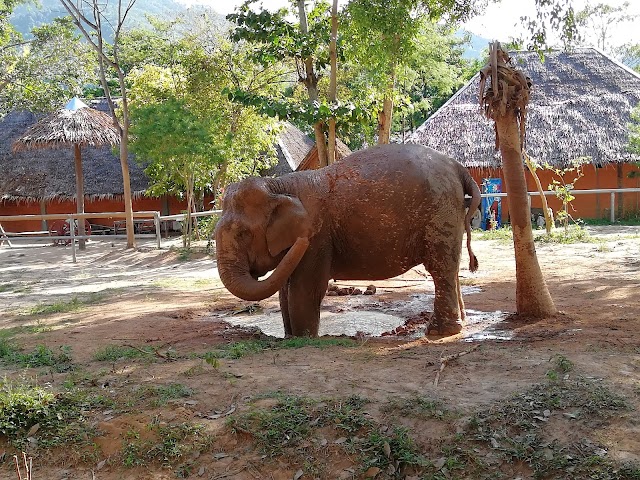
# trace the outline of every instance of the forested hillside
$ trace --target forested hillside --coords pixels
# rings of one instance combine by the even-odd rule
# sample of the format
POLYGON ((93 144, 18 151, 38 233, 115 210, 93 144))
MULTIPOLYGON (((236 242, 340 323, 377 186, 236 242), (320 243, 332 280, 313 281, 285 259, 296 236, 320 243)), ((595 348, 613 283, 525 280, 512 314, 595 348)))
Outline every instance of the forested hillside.
MULTIPOLYGON (((40 0, 41 6, 30 3, 17 7, 11 17, 11 22, 22 35, 28 36, 32 28, 50 22, 57 17, 66 16, 67 12, 58 0, 40 0)), ((185 6, 174 0, 146 0, 137 2, 131 12, 127 26, 129 28, 150 25, 146 17, 153 17, 161 19, 172 19, 188 10, 185 6)), ((196 11, 206 11, 210 15, 217 15, 211 10, 204 7, 197 6, 190 9, 196 11)), ((114 11, 110 14, 115 16, 117 2, 111 2, 107 8, 114 11)), ((224 16, 219 15, 219 21, 224 22, 224 16)))

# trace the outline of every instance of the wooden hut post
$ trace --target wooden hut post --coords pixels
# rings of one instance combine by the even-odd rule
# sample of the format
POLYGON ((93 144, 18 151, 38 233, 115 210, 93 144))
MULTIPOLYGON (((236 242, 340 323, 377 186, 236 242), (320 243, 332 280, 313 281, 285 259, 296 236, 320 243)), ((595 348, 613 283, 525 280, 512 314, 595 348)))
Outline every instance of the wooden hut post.
MULTIPOLYGON (((76 181, 76 191, 77 213, 82 214, 84 213, 84 190, 83 186, 84 182, 81 155, 81 149, 80 145, 76 143, 74 146, 74 157, 76 181)), ((79 240, 79 246, 80 250, 86 250, 86 240, 83 238, 85 234, 85 218, 77 218, 78 229, 78 233, 81 238, 79 240)), ((73 222, 69 228, 74 228, 73 222)))

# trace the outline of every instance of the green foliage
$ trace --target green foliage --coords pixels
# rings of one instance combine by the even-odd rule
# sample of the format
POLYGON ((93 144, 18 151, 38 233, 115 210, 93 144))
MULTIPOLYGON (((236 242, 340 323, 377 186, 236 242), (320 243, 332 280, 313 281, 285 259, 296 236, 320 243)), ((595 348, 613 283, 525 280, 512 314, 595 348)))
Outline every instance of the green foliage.
POLYGON ((149 355, 154 356, 154 349, 148 346, 137 349, 128 346, 108 345, 94 352, 93 359, 96 361, 106 361, 113 362, 125 359, 131 359, 149 356, 149 355))
POLYGON ((202 425, 183 424, 163 425, 153 424, 149 426, 150 438, 144 439, 139 432, 132 430, 127 433, 127 438, 123 441, 121 453, 122 464, 127 467, 148 465, 154 462, 158 462, 165 466, 172 466, 182 460, 183 464, 178 464, 177 472, 186 472, 191 466, 189 457, 202 451, 211 445, 212 439, 206 433, 202 425))
POLYGON ((628 125, 629 137, 628 146, 628 150, 633 153, 640 155, 640 103, 631 112, 631 121, 628 125))
POLYGON ((60 346, 57 353, 45 345, 38 345, 30 352, 24 353, 20 347, 5 338, 0 338, 0 360, 5 363, 18 365, 25 368, 48 367, 54 367, 58 371, 65 371, 72 368, 71 348, 67 346, 60 346))
POLYGON ((56 19, 49 23, 33 28, 27 40, 8 23, 8 14, 17 2, 4 2, 0 17, 0 116, 15 108, 40 112, 57 109, 72 96, 81 94, 84 85, 96 79, 92 64, 95 57, 89 47, 81 42, 69 18, 56 19))
POLYGON ((563 167, 555 167, 545 162, 544 168, 555 174, 557 178, 552 178, 552 183, 548 186, 548 190, 554 191, 557 197, 562 203, 563 207, 561 211, 556 212, 556 219, 562 222, 566 234, 568 237, 569 222, 572 218, 569 212, 569 207, 575 198, 571 191, 572 191, 576 182, 584 176, 583 168, 585 164, 590 163, 591 157, 580 157, 571 160, 567 166, 563 167))
POLYGON ((407 427, 396 426, 389 428, 385 428, 372 431, 365 440, 362 449, 364 453, 364 469, 371 467, 377 467, 385 470, 391 464, 398 462, 398 468, 404 468, 410 466, 425 467, 430 464, 429 460, 421 454, 419 449, 410 436, 407 427))
POLYGON ((230 423, 233 428, 251 432, 254 436, 265 453, 272 456, 281 452, 284 447, 294 446, 307 436, 311 428, 310 424, 313 419, 309 410, 311 404, 308 400, 298 397, 287 396, 280 399, 278 403, 268 410, 257 409, 245 414, 232 418, 230 423))
POLYGON ((226 358, 237 359, 249 355, 257 354, 266 350, 291 349, 306 347, 324 348, 338 346, 352 347, 357 344, 351 339, 337 338, 321 338, 299 337, 278 340, 249 340, 230 343, 221 348, 207 352, 204 356, 205 360, 209 363, 213 359, 226 358))
POLYGON ((83 411, 101 405, 101 399, 92 397, 80 391, 69 391, 62 393, 55 393, 50 390, 36 385, 24 384, 15 384, 5 379, 0 382, 0 433, 13 443, 17 448, 23 448, 27 441, 27 433, 38 438, 39 445, 43 447, 49 447, 61 445, 79 445, 87 443, 88 434, 94 433, 84 417, 83 411))
POLYGON ((570 226, 566 229, 553 231, 549 233, 544 233, 534 237, 534 242, 545 243, 556 243, 560 244, 583 243, 592 243, 596 241, 582 225, 575 224, 570 226))
POLYGON ((62 300, 51 304, 38 304, 28 310, 29 315, 44 315, 70 312, 79 310, 85 304, 77 297, 73 297, 71 300, 67 301, 62 300))

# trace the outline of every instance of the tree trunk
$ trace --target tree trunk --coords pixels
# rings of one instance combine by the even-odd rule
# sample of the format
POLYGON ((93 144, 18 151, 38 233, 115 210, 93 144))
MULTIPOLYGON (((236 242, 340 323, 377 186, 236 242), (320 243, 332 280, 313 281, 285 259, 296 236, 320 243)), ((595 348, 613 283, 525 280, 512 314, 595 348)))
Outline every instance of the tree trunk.
POLYGON ((480 71, 480 102, 486 116, 494 120, 496 132, 496 146, 500 148, 505 182, 508 198, 516 262, 516 308, 518 314, 530 317, 541 318, 555 314, 556 310, 543 277, 537 258, 534 244, 526 181, 524 173, 522 151, 525 134, 526 118, 531 83, 529 79, 511 65, 509 56, 500 46, 499 42, 492 42, 490 49, 490 63, 480 71))
POLYGON ((518 314, 537 318, 541 318, 555 314, 556 310, 543 277, 537 258, 533 238, 527 189, 522 161, 518 122, 514 113, 508 110, 504 116, 496 116, 495 121, 503 163, 503 168, 508 198, 515 253, 516 267, 516 306, 518 314))
POLYGON ((543 213, 545 220, 545 225, 547 234, 550 234, 553 226, 553 220, 550 214, 547 200, 539 178, 536 172, 537 168, 532 159, 525 153, 523 153, 524 158, 527 166, 536 184, 537 189, 540 195, 542 205, 543 213))
MULTIPOLYGON (((331 68, 330 77, 329 100, 334 107, 337 100, 337 39, 338 19, 337 12, 338 0, 333 0, 331 20, 331 37, 329 51, 331 68)), ((328 135, 328 140, 327 163, 332 165, 336 160, 336 120, 334 115, 328 121, 329 130, 328 135)))
MULTIPOLYGON (((317 86, 318 82, 318 78, 314 70, 313 60, 312 56, 304 59, 305 71, 306 76, 303 80, 308 92, 310 103, 317 102, 318 98, 318 91, 317 86)), ((318 120, 314 125, 314 132, 318 155, 319 167, 327 166, 328 162, 326 138, 324 132, 324 123, 318 120)), ((304 35, 308 35, 308 25, 305 7, 305 0, 298 0, 298 9, 300 24, 300 30, 304 35)))
POLYGON ((135 248, 134 225, 133 218, 132 199, 130 183, 130 176, 128 162, 128 125, 123 122, 121 130, 122 134, 120 145, 120 160, 123 179, 123 192, 126 220, 127 242, 127 248, 135 248))
POLYGON ((379 113, 378 128, 378 144, 386 144, 390 143, 390 139, 393 115, 393 98, 392 98, 395 81, 392 80, 385 95, 383 103, 383 110, 379 113))

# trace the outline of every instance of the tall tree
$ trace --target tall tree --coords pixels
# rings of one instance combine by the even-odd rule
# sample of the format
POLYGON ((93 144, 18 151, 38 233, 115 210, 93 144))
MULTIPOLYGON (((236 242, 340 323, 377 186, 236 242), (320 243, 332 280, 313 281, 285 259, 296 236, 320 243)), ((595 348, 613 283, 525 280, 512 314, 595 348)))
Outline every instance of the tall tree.
POLYGON ((94 67, 95 59, 89 46, 83 43, 74 31, 74 27, 69 19, 56 19, 51 22, 32 29, 27 38, 16 31, 1 12, 8 11, 6 3, 4 9, 0 9, 0 116, 15 108, 41 112, 52 111, 68 101, 70 97, 81 94, 85 84, 95 81, 96 77, 94 67))
POLYGON ((129 112, 125 76, 120 57, 119 44, 124 25, 131 10, 135 4, 137 0, 127 0, 126 4, 121 0, 117 0, 117 15, 115 19, 107 18, 106 13, 107 4, 97 0, 59 0, 63 5, 86 40, 94 49, 98 56, 100 80, 109 105, 114 124, 120 133, 120 160, 123 179, 123 187, 127 235, 127 248, 135 247, 132 201, 128 160, 129 122, 129 112), (117 107, 108 85, 108 75, 114 71, 119 85, 120 101, 117 107), (110 28, 113 35, 113 42, 110 46, 105 39, 105 32, 110 28))
MULTIPOLYGON (((255 13, 250 7, 257 0, 247 0, 234 13, 226 17, 236 25, 231 37, 236 41, 245 40, 254 44, 259 44, 261 48, 258 60, 264 64, 276 62, 292 62, 295 66, 298 81, 305 86, 308 97, 307 111, 319 110, 320 104, 318 85, 320 74, 326 67, 329 61, 328 48, 330 35, 329 6, 323 2, 317 2, 309 14, 306 9, 305 0, 296 0, 294 10, 298 18, 298 25, 294 24, 287 19, 288 12, 285 8, 274 13, 264 10, 255 13)), ((325 113, 324 118, 316 113, 312 123, 321 167, 328 164, 325 130, 325 119, 330 116, 325 113)))
POLYGON ((593 6, 588 4, 576 13, 576 22, 582 38, 587 44, 590 43, 587 39, 595 37, 595 46, 601 50, 607 52, 612 52, 614 47, 611 43, 612 34, 620 24, 627 23, 634 21, 639 15, 628 14, 630 3, 627 1, 618 6, 613 6, 606 3, 599 3, 593 6))
POLYGON ((513 236, 516 265, 516 306, 518 314, 528 317, 541 318, 555 314, 556 309, 545 282, 537 259, 533 237, 526 181, 524 173, 522 151, 525 135, 527 107, 529 99, 530 81, 520 72, 511 66, 509 56, 500 46, 499 42, 493 42, 490 49, 490 63, 481 71, 480 94, 480 101, 486 116, 495 122, 496 144, 500 149, 506 186, 509 196, 509 207, 513 236))

